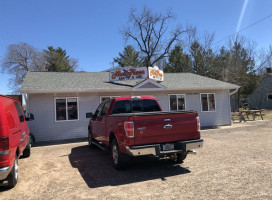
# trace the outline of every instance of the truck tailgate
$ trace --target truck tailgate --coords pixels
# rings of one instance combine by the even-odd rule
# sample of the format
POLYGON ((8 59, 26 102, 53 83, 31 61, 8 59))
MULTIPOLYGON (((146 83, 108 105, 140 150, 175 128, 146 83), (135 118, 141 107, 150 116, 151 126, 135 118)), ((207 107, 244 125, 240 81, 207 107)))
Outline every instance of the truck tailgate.
POLYGON ((173 142, 175 141, 200 139, 200 134, 197 129, 197 119, 198 114, 194 112, 169 112, 169 114, 165 113, 166 114, 142 115, 143 116, 137 115, 133 116, 134 126, 134 131, 135 136, 134 141, 135 145, 152 144, 157 143, 173 142))

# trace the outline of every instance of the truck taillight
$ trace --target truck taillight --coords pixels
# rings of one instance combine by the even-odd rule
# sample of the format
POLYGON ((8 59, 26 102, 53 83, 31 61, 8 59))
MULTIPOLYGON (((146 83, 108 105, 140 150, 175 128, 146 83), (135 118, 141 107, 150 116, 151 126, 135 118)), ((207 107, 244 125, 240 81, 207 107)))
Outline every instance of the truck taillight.
POLYGON ((126 136, 130 138, 133 138, 134 136, 134 123, 132 122, 127 122, 129 121, 125 122, 124 123, 124 129, 126 133, 126 136))
POLYGON ((0 153, 1 151, 5 151, 9 150, 9 137, 0 137, 0 153))
POLYGON ((199 117, 195 118, 197 119, 197 131, 200 132, 200 121, 199 117))

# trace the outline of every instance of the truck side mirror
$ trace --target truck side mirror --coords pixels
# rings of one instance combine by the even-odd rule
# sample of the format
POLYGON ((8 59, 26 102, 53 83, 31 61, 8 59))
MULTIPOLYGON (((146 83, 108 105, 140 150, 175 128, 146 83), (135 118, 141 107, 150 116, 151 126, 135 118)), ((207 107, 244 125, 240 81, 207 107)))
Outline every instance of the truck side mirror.
POLYGON ((91 112, 87 113, 86 114, 86 118, 92 118, 93 117, 93 113, 91 112))
POLYGON ((34 115, 32 113, 28 113, 25 118, 27 120, 25 121, 30 121, 34 120, 34 115))

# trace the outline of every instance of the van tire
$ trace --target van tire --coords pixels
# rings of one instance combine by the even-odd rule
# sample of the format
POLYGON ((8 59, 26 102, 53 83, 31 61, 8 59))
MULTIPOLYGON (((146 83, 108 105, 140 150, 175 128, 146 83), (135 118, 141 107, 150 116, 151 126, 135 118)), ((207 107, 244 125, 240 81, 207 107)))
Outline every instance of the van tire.
POLYGON ((23 152, 23 158, 26 158, 30 156, 31 152, 31 146, 29 140, 26 146, 24 151, 23 152))
POLYGON ((128 164, 129 160, 128 155, 121 153, 120 150, 118 143, 116 139, 113 139, 111 145, 111 149, 112 159, 113 167, 118 170, 120 170, 124 169, 128 167, 128 164))
POLYGON ((35 142, 35 138, 33 134, 30 133, 29 138, 30 145, 33 146, 35 142))
POLYGON ((13 166, 13 167, 9 175, 8 176, 7 181, 8 179, 8 187, 12 188, 15 187, 16 183, 17 185, 18 179, 18 168, 19 170, 18 163, 18 159, 16 154, 15 159, 13 166))

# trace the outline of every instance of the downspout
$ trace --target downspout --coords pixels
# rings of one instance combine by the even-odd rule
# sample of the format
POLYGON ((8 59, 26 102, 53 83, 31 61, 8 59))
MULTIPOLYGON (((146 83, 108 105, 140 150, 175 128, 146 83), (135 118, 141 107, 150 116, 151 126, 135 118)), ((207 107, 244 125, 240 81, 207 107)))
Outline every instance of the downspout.
POLYGON ((232 111, 232 108, 230 96, 234 94, 238 91, 240 87, 237 87, 234 91, 230 92, 229 93, 229 98, 230 112, 230 125, 232 125, 232 120, 231 116, 232 112, 231 114, 232 111))
POLYGON ((24 100, 26 105, 25 110, 26 108, 26 113, 28 113, 28 97, 27 93, 23 93, 24 100))

